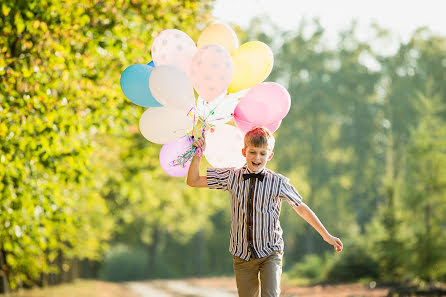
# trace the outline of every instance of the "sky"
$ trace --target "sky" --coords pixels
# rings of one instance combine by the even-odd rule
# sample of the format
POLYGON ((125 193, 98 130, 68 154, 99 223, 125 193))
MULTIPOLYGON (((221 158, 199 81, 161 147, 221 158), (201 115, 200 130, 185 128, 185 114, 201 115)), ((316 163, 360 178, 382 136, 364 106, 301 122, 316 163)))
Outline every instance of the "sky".
POLYGON ((371 35, 370 24, 377 23, 382 27, 391 31, 395 37, 404 42, 408 41, 416 28, 427 25, 434 33, 446 36, 446 0, 367 0, 313 0, 309 1, 293 0, 216 0, 213 15, 219 22, 234 23, 245 29, 254 16, 268 16, 280 29, 291 30, 297 27, 302 18, 311 19, 317 16, 331 41, 335 40, 338 32, 349 27, 352 20, 356 20, 359 26, 358 31, 358 39, 367 40, 371 35))

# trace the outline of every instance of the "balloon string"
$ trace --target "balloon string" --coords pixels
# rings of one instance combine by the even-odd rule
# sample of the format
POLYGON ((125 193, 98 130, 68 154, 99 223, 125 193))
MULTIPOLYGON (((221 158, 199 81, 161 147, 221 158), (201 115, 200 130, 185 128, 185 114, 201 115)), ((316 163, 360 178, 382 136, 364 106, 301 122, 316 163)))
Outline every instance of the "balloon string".
POLYGON ((191 160, 194 155, 195 155, 195 147, 191 149, 190 148, 184 153, 178 156, 176 160, 174 160, 171 162, 170 163, 171 166, 182 166, 183 168, 186 167, 187 164, 189 160, 191 160))
POLYGON ((234 115, 233 113, 230 115, 226 117, 216 118, 218 119, 213 119, 212 121, 208 121, 208 118, 215 113, 215 111, 224 101, 225 100, 221 100, 219 103, 214 106, 214 107, 205 118, 203 121, 203 122, 207 122, 209 125, 210 126, 214 126, 209 122, 213 122, 226 119, 232 118, 234 115))
MULTIPOLYGON (((197 125, 198 121, 196 121, 197 111, 195 107, 191 107, 187 114, 188 115, 193 111, 193 127, 192 136, 189 136, 189 148, 181 155, 177 156, 176 160, 170 162, 170 166, 179 166, 186 167, 187 163, 192 159, 194 155, 198 156, 202 156, 203 152, 202 148, 198 148, 193 146, 194 134, 198 136, 197 125)), ((221 102, 214 107, 214 108, 210 110, 206 117, 202 118, 203 117, 197 117, 201 122, 201 137, 204 137, 207 127, 211 127, 215 126, 209 123, 215 121, 222 120, 233 117, 233 113, 230 116, 218 118, 208 122, 209 117, 215 113, 215 109, 221 104, 221 102)))
POLYGON ((192 137, 195 133, 196 135, 196 127, 195 123, 196 117, 196 109, 195 107, 191 107, 191 108, 188 112, 187 114, 189 115, 192 110, 193 112, 193 128, 192 137))
MULTIPOLYGON (((177 156, 176 160, 174 160, 169 164, 172 166, 179 166, 186 167, 187 163, 192 159, 194 155, 201 156, 203 152, 202 148, 198 148, 193 146, 193 144, 194 134, 198 135, 197 131, 196 116, 196 109, 197 108, 193 107, 187 112, 188 116, 192 110, 193 112, 194 119, 193 124, 193 128, 192 137, 189 136, 189 143, 190 141, 189 147, 186 151, 186 152, 178 156, 177 156)), ((207 125, 206 120, 202 121, 202 131, 201 136, 204 137, 207 125)), ((210 116, 208 114, 208 116, 206 118, 210 116)))
MULTIPOLYGON (((223 120, 230 118, 234 117, 233 116, 233 114, 230 115, 230 116, 218 118, 211 121, 212 122, 216 121, 223 120)), ((209 125, 209 122, 208 123, 209 125)))
MULTIPOLYGON (((215 113, 215 109, 221 104, 221 102, 217 104, 209 113, 204 120, 205 123, 209 117, 210 116, 214 114, 215 113)), ((212 120, 215 121, 217 120, 212 120)))

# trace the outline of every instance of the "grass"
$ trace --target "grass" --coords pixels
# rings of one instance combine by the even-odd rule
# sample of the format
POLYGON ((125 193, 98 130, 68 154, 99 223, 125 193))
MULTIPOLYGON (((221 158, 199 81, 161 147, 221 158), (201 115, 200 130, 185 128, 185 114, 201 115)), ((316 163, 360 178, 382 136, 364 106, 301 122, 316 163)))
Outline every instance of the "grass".
POLYGON ((288 274, 289 273, 284 272, 281 279, 283 284, 285 284, 289 286, 307 286, 312 285, 317 283, 314 279, 302 277, 293 277, 288 274))
POLYGON ((6 294, 0 294, 1 297, 139 297, 139 295, 133 292, 123 284, 120 284, 107 282, 92 280, 77 280, 72 283, 58 285, 45 288, 23 289, 17 292, 6 294))

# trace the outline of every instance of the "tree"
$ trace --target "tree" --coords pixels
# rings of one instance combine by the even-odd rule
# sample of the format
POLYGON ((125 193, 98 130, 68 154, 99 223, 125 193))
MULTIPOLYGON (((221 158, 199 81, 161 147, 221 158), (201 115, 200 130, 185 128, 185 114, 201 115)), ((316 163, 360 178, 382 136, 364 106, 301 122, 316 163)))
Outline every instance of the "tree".
POLYGON ((420 120, 417 126, 411 129, 408 164, 408 180, 410 185, 406 194, 407 199, 406 208, 408 212, 407 224, 411 226, 410 233, 412 240, 412 257, 414 265, 414 270, 421 279, 428 281, 438 280, 446 275, 446 257, 444 253, 444 247, 446 243, 443 233, 446 222, 444 215, 446 211, 446 122, 442 116, 446 106, 439 95, 429 97, 429 89, 426 95, 419 94, 419 100, 415 106, 420 115, 420 120))
MULTIPOLYGON (((385 146, 386 155, 385 160, 386 168, 382 184, 384 196, 380 203, 381 207, 370 229, 369 236, 374 244, 369 248, 378 250, 376 257, 380 259, 382 277, 389 280, 397 281, 417 277, 420 270, 420 261, 415 265, 408 265, 407 258, 414 254, 413 232, 420 229, 420 221, 414 221, 410 219, 414 205, 408 204, 408 197, 413 195, 406 191, 411 189, 414 181, 408 179, 408 175, 413 175, 412 169, 407 169, 418 162, 416 154, 408 153, 408 147, 412 146, 413 129, 427 116, 425 108, 419 108, 420 95, 429 97, 429 94, 436 94, 442 99, 436 99, 438 107, 445 98, 444 88, 441 80, 445 73, 444 66, 433 61, 441 61, 445 59, 444 49, 445 45, 444 39, 435 36, 425 29, 418 29, 408 44, 402 44, 395 55, 387 57, 377 57, 383 67, 383 78, 379 86, 384 93, 382 100, 382 120, 384 131, 381 135, 385 146)), ((440 111, 439 116, 444 116, 444 111, 440 111)), ((434 254, 432 257, 439 260, 434 254)), ((419 241, 426 243, 430 241, 419 241)), ((435 153, 435 149, 430 152, 435 153)))

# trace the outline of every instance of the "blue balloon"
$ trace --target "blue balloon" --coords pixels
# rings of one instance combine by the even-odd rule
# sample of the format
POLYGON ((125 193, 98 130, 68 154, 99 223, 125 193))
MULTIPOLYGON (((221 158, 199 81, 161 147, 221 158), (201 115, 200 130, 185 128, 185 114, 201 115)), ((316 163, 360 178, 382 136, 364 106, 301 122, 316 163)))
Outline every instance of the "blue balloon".
POLYGON ((162 106, 153 96, 150 90, 149 85, 149 80, 151 73, 154 68, 150 66, 143 64, 135 64, 130 66, 125 69, 121 76, 120 81, 121 88, 125 96, 132 102, 140 106, 145 107, 158 107, 162 106))
POLYGON ((155 69, 155 65, 153 61, 152 59, 152 61, 148 63, 148 65, 154 67, 155 69))

